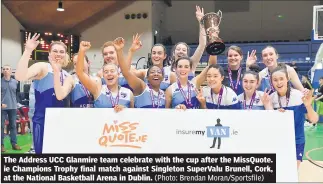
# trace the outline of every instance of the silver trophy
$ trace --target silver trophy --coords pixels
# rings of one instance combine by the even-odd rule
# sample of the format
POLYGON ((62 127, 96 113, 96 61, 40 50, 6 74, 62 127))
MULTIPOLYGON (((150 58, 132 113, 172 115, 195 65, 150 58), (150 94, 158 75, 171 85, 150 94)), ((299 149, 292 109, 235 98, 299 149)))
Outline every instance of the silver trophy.
POLYGON ((206 33, 207 39, 207 45, 206 50, 209 55, 218 55, 224 52, 225 50, 225 45, 222 40, 218 37, 219 31, 219 26, 221 22, 222 17, 222 13, 220 10, 216 13, 213 12, 205 14, 202 18, 200 22, 201 24, 204 28, 206 33))

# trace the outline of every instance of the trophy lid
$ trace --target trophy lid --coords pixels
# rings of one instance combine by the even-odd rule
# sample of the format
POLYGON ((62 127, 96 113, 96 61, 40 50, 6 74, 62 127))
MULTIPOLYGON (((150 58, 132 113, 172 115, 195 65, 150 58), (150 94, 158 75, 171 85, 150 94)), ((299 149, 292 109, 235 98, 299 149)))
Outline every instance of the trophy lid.
POLYGON ((199 22, 203 25, 207 24, 208 23, 215 24, 217 26, 220 24, 222 16, 222 12, 220 10, 218 13, 212 12, 206 14, 201 18, 201 22, 199 22))

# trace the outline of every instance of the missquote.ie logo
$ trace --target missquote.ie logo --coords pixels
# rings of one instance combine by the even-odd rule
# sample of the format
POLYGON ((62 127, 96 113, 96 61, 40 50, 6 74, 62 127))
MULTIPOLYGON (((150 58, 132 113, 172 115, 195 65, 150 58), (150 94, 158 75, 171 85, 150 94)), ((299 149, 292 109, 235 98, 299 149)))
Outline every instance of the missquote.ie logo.
POLYGON ((137 148, 141 149, 141 144, 146 142, 148 136, 146 135, 137 135, 136 130, 139 125, 139 123, 124 122, 120 123, 116 120, 111 124, 105 123, 104 127, 103 128, 102 135, 99 139, 99 144, 100 146, 109 147, 122 147, 137 148))

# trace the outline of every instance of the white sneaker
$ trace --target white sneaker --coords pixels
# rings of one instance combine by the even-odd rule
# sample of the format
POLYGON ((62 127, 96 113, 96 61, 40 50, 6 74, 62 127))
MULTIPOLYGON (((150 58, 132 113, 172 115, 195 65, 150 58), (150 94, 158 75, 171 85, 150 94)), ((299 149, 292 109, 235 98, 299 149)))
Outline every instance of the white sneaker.
POLYGON ((305 121, 304 126, 304 127, 308 127, 313 126, 307 121, 305 121))

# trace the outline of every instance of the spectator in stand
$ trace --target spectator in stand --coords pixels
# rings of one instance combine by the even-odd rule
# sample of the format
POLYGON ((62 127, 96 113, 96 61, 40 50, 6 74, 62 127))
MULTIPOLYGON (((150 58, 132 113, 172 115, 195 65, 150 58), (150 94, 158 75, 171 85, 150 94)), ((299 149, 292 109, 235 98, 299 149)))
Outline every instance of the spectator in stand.
POLYGON ((8 115, 10 131, 10 136, 12 148, 14 150, 21 150, 20 146, 18 146, 17 141, 17 131, 16 127, 17 109, 17 103, 16 94, 18 82, 14 79, 10 77, 12 72, 10 65, 6 65, 4 66, 3 67, 3 73, 4 77, 1 78, 1 94, 2 104, 5 104, 5 106, 2 105, 1 114, 1 145, 1 152, 5 152, 4 141, 3 143, 4 137, 4 127, 5 119, 8 115))
POLYGON ((312 90, 312 86, 311 83, 308 78, 307 76, 303 75, 302 76, 302 83, 303 87, 310 90, 311 88, 312 90))
POLYGON ((294 69, 298 75, 298 68, 296 64, 296 61, 291 61, 293 62, 289 65, 293 68, 294 68, 294 69))

